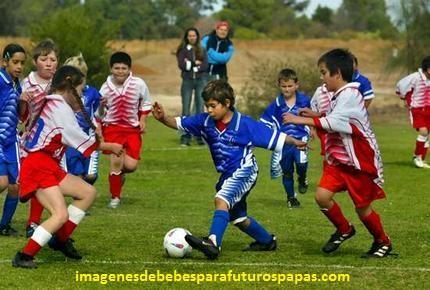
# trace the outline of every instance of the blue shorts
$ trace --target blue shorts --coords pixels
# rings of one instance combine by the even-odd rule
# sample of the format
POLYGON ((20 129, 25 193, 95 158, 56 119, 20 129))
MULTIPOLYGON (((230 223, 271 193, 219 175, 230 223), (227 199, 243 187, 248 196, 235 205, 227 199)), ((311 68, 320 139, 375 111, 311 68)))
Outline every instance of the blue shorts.
POLYGON ((282 153, 282 159, 280 160, 280 164, 283 173, 288 173, 293 174, 294 172, 294 164, 307 163, 308 161, 308 155, 307 151, 297 149, 297 147, 293 146, 284 146, 282 153))
POLYGON ((9 144, 5 146, 0 145, 0 176, 8 176, 8 180, 9 184, 17 184, 18 180, 20 165, 19 144, 17 140, 15 143, 9 144))
POLYGON ((239 168, 231 175, 225 178, 222 176, 216 186, 217 194, 214 196, 223 200, 228 204, 230 217, 230 221, 234 224, 244 221, 247 217, 247 206, 246 199, 250 191, 256 183, 258 172, 258 167, 254 158, 250 163, 239 168))
POLYGON ((66 159, 66 166, 64 167, 65 171, 71 174, 79 176, 97 175, 98 171, 98 165, 99 153, 98 151, 94 151, 89 158, 87 158, 81 154, 78 150, 69 147, 65 153, 66 159))

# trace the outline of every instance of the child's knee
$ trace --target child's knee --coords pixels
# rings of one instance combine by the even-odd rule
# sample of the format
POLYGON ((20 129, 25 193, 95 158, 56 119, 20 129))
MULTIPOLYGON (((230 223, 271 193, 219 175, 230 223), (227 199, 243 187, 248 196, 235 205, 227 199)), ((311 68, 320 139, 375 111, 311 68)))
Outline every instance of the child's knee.
POLYGON ((61 227, 63 224, 67 222, 69 218, 69 214, 68 213, 67 208, 63 208, 59 210, 54 211, 56 212, 54 213, 53 213, 52 217, 58 225, 59 226, 61 227))
POLYGON ((317 190, 316 194, 315 195, 315 200, 317 204, 318 204, 320 208, 329 208, 332 200, 332 198, 328 196, 327 195, 322 193, 317 190))
POLYGON ((372 211, 372 209, 370 205, 362 208, 355 208, 356 213, 360 216, 358 217, 365 217, 369 215, 372 211))
POLYGON ((8 196, 14 197, 18 197, 19 195, 18 185, 16 184, 9 184, 8 189, 8 196))
POLYGON ((244 218, 239 218, 235 220, 232 221, 232 224, 237 227, 242 231, 249 227, 250 223, 250 219, 246 217, 244 218))
POLYGON ((229 210, 229 206, 227 202, 224 200, 218 197, 215 197, 214 204, 215 202, 215 208, 218 210, 223 210, 227 211, 229 210))
POLYGON ((293 180, 293 172, 283 172, 283 176, 285 180, 293 180))

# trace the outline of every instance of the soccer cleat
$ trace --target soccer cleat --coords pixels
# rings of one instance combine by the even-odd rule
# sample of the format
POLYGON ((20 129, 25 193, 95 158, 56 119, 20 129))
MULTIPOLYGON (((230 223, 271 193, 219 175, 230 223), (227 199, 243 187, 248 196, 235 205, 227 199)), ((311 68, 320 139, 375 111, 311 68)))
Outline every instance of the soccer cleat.
POLYGON ((111 209, 115 209, 119 207, 120 203, 121 202, 119 198, 112 198, 107 207, 111 209))
POLYGON ((73 240, 69 238, 66 242, 60 242, 57 237, 58 236, 53 236, 48 243, 49 247, 56 251, 60 251, 61 252, 67 257, 73 259, 78 260, 82 259, 82 257, 76 249, 73 244, 73 240))
POLYGON ((33 258, 32 256, 25 254, 21 252, 17 252, 17 253, 13 259, 12 262, 12 266, 15 267, 25 268, 29 269, 33 269, 37 268, 37 265, 34 263, 33 258))
POLYGON ((299 177, 298 180, 298 189, 299 193, 304 194, 307 192, 308 188, 308 181, 306 177, 304 178, 299 177))
POLYGON ((217 258, 220 254, 220 248, 216 246, 213 242, 213 241, 208 238, 199 238, 192 235, 185 235, 185 239, 191 247, 198 250, 204 254, 208 259, 212 260, 217 258))
POLYGON ((372 248, 360 257, 365 258, 383 258, 388 256, 389 255, 398 255, 396 254, 391 254, 392 248, 392 247, 391 243, 387 245, 388 244, 373 242, 371 247, 372 248))
POLYGON ((180 144, 183 148, 184 147, 190 146, 190 140, 191 142, 190 138, 192 138, 188 135, 182 135, 180 139, 180 144))
POLYGON ((343 234, 338 231, 331 235, 331 237, 326 244, 322 247, 322 251, 325 253, 330 253, 336 251, 342 243, 348 239, 349 239, 354 236, 356 232, 354 226, 351 225, 351 230, 347 233, 343 234))
POLYGON ((419 168, 424 168, 424 162, 421 157, 422 156, 414 156, 413 161, 416 167, 419 168))
POLYGON ((5 236, 12 236, 16 237, 19 236, 19 232, 10 226, 10 224, 7 224, 3 226, 0 226, 0 235, 5 236))
POLYGON ((287 204, 290 209, 291 208, 298 208, 300 207, 300 203, 297 198, 293 197, 289 198, 288 197, 287 204))
POLYGON ((35 230, 39 225, 33 222, 31 222, 31 224, 26 227, 26 237, 29 238, 32 236, 35 230))
POLYGON ((430 169, 430 165, 425 161, 422 161, 423 168, 428 169, 430 169))
POLYGON ((271 242, 267 244, 263 244, 256 241, 253 242, 248 246, 241 251, 272 251, 276 250, 277 246, 277 239, 275 235, 272 235, 272 240, 271 242))

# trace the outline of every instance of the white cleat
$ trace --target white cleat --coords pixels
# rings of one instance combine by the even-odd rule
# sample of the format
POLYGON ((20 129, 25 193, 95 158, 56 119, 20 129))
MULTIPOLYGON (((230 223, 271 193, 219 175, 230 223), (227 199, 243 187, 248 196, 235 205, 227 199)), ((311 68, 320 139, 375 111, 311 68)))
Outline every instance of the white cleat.
POLYGON ((119 207, 120 203, 120 199, 118 198, 112 198, 107 207, 111 209, 115 209, 119 207))
POLYGON ((430 169, 430 165, 424 161, 422 161, 423 167, 423 168, 428 169, 430 169))
POLYGON ((416 167, 418 168, 422 168, 426 167, 424 165, 425 162, 422 160, 421 156, 415 156, 413 159, 413 161, 416 167))

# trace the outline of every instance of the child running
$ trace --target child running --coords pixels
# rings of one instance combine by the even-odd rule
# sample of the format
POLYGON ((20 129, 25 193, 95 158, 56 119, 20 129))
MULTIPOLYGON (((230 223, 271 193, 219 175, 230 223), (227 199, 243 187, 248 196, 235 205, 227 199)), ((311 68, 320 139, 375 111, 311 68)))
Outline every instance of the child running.
MULTIPOLYGON (((281 92, 277 97, 266 109, 260 119, 260 120, 271 128, 278 130, 290 136, 302 141, 307 142, 309 138, 309 126, 290 124, 283 124, 282 119, 282 115, 287 112, 297 115, 300 109, 310 107, 310 102, 309 97, 298 91, 299 82, 296 72, 291 69, 287 68, 280 71, 278 75, 278 85, 281 92)), ((308 187, 307 176, 308 159, 307 152, 299 149, 293 145, 285 145, 281 153, 276 152, 272 153, 271 171, 271 177, 276 179, 279 165, 281 167, 282 175, 282 181, 287 198, 287 204, 289 208, 297 208, 301 206, 294 188, 294 170, 295 168, 298 176, 298 191, 303 194, 306 193, 308 187)))
POLYGON ((418 71, 405 77, 398 82, 396 92, 405 103, 405 104, 410 110, 411 122, 414 129, 418 132, 413 159, 414 164, 418 168, 430 168, 430 165, 425 161, 429 146, 430 114, 430 56, 427 56, 422 60, 421 67, 418 71))
MULTIPOLYGON (((105 142, 112 142, 124 145, 125 153, 118 156, 111 154, 110 161, 110 166, 109 181, 111 196, 111 200, 107 207, 115 209, 120 205, 121 193, 125 178, 124 174, 134 172, 137 168, 138 162, 140 159, 140 151, 142 144, 142 139, 141 134, 146 133, 146 120, 147 116, 151 111, 151 103, 149 91, 147 86, 143 79, 133 76, 131 70, 132 61, 130 55, 124 52, 116 52, 111 55, 110 62, 111 74, 101 88, 100 92, 106 103, 106 113, 102 120, 102 129, 105 142)), ((109 153, 109 151, 105 151, 102 153, 109 153)))
POLYGON ((84 75, 76 68, 69 66, 64 66, 55 73, 51 86, 51 94, 47 96, 42 103, 40 112, 28 127, 30 131, 25 141, 25 145, 28 155, 24 160, 20 174, 20 200, 24 202, 34 196, 51 214, 49 218, 36 228, 26 246, 12 260, 13 267, 36 268, 33 258, 48 241, 52 249, 61 251, 65 256, 74 259, 82 259, 81 255, 75 249, 70 238, 72 233, 85 216, 85 212, 94 202, 96 195, 95 188, 78 177, 68 174, 62 170, 59 164, 67 146, 75 148, 88 158, 95 149, 109 150, 119 155, 123 150, 121 145, 109 143, 100 143, 95 135, 88 136, 79 126, 74 112, 79 110, 83 113, 88 124, 95 130, 94 126, 86 114, 81 101, 81 96, 84 85, 84 75), (67 207, 64 196, 69 196, 73 198, 72 204, 67 207))
POLYGON ((168 127, 186 132, 198 137, 202 137, 208 144, 216 169, 221 175, 216 185, 215 210, 208 238, 201 239, 192 235, 188 235, 184 238, 192 247, 204 253, 208 259, 216 259, 220 254, 222 240, 229 221, 255 240, 244 251, 274 251, 277 246, 276 237, 272 235, 254 219, 247 215, 247 197, 256 182, 258 171, 258 167, 253 152, 253 147, 260 147, 272 150, 281 151, 285 143, 292 144, 299 147, 305 147, 306 143, 288 136, 284 133, 270 129, 262 123, 255 121, 249 117, 242 114, 235 109, 235 97, 232 87, 224 80, 216 80, 208 83, 202 94, 208 112, 192 116, 173 117, 167 116, 162 106, 155 102, 153 108, 153 114, 156 119, 168 127))
POLYGON ((24 48, 17 44, 8 44, 4 49, 2 56, 3 60, 3 66, 0 70, 0 193, 8 188, 8 192, 4 202, 2 217, 0 223, 0 235, 7 236, 17 236, 19 232, 10 225, 18 203, 18 179, 20 163, 19 150, 19 138, 17 132, 17 127, 19 119, 19 100, 22 93, 19 78, 24 68, 26 58, 26 54, 24 48))
POLYGON ((371 204, 374 200, 384 198, 386 193, 382 190, 383 181, 381 157, 375 137, 370 125, 368 114, 363 97, 358 89, 359 83, 351 83, 353 72, 353 57, 349 51, 341 49, 334 49, 324 54, 318 61, 319 71, 328 91, 333 92, 327 116, 310 118, 298 116, 288 113, 284 114, 284 122, 287 123, 307 125, 326 130, 325 147, 327 165, 323 169, 323 173, 316 194, 316 200, 321 210, 337 229, 321 250, 325 253, 330 253, 336 251, 342 243, 355 235, 355 228, 344 216, 339 206, 333 199, 337 192, 347 190, 355 205, 356 210, 361 220, 374 239, 370 249, 361 257, 368 258, 380 258, 388 256, 392 250, 392 245, 390 239, 383 229, 380 217, 372 208, 371 204))

